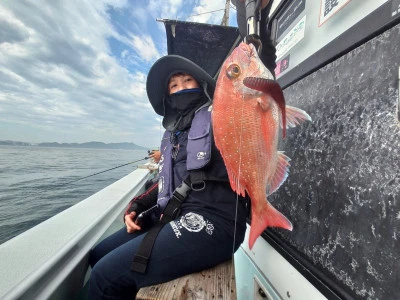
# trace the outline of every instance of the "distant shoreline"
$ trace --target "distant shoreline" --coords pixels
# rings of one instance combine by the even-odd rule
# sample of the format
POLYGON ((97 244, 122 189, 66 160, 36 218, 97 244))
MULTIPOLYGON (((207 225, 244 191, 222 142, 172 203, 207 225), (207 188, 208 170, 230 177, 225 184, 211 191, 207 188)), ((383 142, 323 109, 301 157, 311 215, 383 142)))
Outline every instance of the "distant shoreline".
POLYGON ((0 141, 0 146, 17 146, 40 147, 64 148, 76 148, 99 149, 114 149, 137 150, 146 150, 150 148, 140 146, 134 143, 130 143, 126 142, 122 143, 110 143, 96 142, 74 143, 65 143, 51 142, 35 143, 31 143, 16 141, 6 140, 4 141, 0 141))

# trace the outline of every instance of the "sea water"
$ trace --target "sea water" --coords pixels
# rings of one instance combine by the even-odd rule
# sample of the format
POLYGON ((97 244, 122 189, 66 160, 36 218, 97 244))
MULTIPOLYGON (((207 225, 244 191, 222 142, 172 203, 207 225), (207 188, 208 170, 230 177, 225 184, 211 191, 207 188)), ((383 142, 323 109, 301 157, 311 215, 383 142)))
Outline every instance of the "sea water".
POLYGON ((136 169, 138 164, 142 164, 146 162, 145 158, 147 154, 146 150, 132 150, 65 148, 59 148, 24 146, 0 146, 0 244, 38 224, 97 192, 136 169), (90 175, 138 160, 138 162, 92 176, 90 175), (87 176, 88 178, 80 179, 87 176))

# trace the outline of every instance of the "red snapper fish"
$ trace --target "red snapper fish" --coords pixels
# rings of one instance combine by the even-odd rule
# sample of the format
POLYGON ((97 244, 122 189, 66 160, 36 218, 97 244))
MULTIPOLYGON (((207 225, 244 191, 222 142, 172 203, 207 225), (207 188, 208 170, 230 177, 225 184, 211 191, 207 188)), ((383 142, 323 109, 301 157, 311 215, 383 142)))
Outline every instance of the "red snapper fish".
POLYGON ((250 44, 241 43, 224 62, 218 78, 214 95, 212 115, 212 123, 215 141, 216 145, 222 156, 228 172, 231 188, 238 194, 244 196, 246 192, 251 200, 251 227, 248 247, 252 248, 259 235, 268 227, 279 227, 290 230, 293 228, 291 222, 268 202, 267 196, 277 190, 287 177, 290 159, 277 149, 280 125, 284 138, 286 134, 286 128, 295 126, 306 120, 311 120, 308 114, 300 109, 286 105, 282 90, 271 74, 261 61, 254 46, 250 44))

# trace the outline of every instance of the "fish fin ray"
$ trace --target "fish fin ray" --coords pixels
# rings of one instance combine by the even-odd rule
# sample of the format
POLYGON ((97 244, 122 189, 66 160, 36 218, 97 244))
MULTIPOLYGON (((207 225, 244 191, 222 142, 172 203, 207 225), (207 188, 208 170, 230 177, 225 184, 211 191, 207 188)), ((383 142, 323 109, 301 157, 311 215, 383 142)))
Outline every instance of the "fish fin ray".
POLYGON ((256 210, 252 209, 251 224, 249 240, 249 247, 251 250, 256 240, 262 233, 267 227, 277 227, 285 229, 292 231, 293 227, 292 223, 281 213, 276 209, 267 201, 264 201, 261 209, 256 210))
POLYGON ((235 173, 230 170, 228 170, 228 176, 230 181, 230 185, 233 191, 240 195, 244 197, 245 195, 245 189, 240 182, 238 177, 235 174, 235 173))
POLYGON ((281 151, 278 151, 278 160, 276 169, 274 174, 270 182, 267 187, 267 195, 269 195, 276 191, 280 186, 284 183, 288 176, 289 168, 290 164, 289 163, 291 159, 287 156, 281 151))
MULTIPOLYGON (((311 117, 303 110, 295 107, 286 105, 285 109, 286 111, 286 128, 292 128, 306 121, 312 121, 311 117)), ((282 121, 281 123, 281 129, 282 127, 282 121)))

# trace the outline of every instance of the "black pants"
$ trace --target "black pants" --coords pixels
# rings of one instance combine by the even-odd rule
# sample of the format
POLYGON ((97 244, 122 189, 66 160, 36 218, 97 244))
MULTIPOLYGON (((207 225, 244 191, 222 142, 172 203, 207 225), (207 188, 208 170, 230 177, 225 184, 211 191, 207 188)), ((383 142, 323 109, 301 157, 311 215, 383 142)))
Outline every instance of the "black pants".
POLYGON ((93 267, 90 280, 89 299, 133 299, 139 289, 143 287, 169 281, 187 274, 204 270, 232 258, 233 253, 239 246, 244 238, 244 230, 237 230, 234 244, 233 228, 235 223, 232 221, 232 232, 228 232, 216 222, 212 222, 199 214, 190 212, 179 217, 162 228, 155 242, 146 274, 142 274, 135 272, 130 269, 135 254, 145 234, 136 233, 130 234, 126 232, 126 228, 121 229, 103 241, 93 249, 90 258, 90 262, 93 267))

